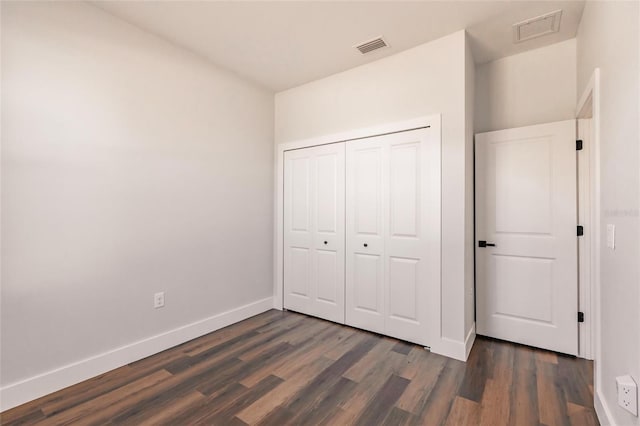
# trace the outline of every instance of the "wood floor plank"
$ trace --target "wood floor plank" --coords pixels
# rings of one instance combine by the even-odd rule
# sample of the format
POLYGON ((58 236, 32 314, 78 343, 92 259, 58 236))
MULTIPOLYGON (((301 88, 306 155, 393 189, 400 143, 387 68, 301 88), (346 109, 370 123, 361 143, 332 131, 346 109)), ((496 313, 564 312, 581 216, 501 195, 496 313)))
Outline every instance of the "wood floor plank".
POLYGON ((287 312, 283 312, 282 316, 276 321, 272 321, 254 329, 259 333, 263 333, 275 330, 279 330, 283 328, 287 328, 295 324, 310 324, 321 321, 320 319, 289 311, 287 312))
MULTIPOLYGON (((447 360, 446 357, 433 354, 420 347, 416 346, 407 355, 406 360, 406 364, 403 368, 400 374, 403 377, 413 381, 413 379, 421 375, 427 370, 440 369, 437 367, 443 367, 447 360)), ((423 376, 419 380, 420 381, 424 380, 423 376)))
POLYGON ((521 346, 523 347, 516 347, 514 353, 514 364, 512 394, 510 400, 510 413, 509 424, 513 425, 532 426, 537 426, 540 424, 539 417, 538 397, 537 386, 535 353, 532 348, 521 346))
POLYGON ((338 403, 348 398, 357 384, 354 382, 344 377, 340 377, 335 383, 327 388, 312 404, 308 404, 305 409, 297 412, 294 417, 289 420, 290 424, 311 425, 321 424, 333 416, 335 412, 339 409, 338 403))
POLYGON ((575 359, 567 356, 558 356, 558 370, 558 381, 562 384, 561 388, 566 401, 579 406, 588 406, 593 400, 593 394, 589 386, 592 377, 585 375, 582 369, 577 369, 573 368, 575 359))
POLYGON ((349 369, 344 373, 344 377, 356 382, 362 382, 365 377, 371 373, 372 369, 377 368, 382 360, 388 355, 395 345, 395 341, 391 339, 381 339, 374 347, 349 369))
POLYGON ((458 396, 454 401, 446 421, 446 426, 474 425, 483 424, 490 426, 492 423, 482 423, 480 420, 481 406, 477 402, 458 396))
POLYGON ((279 426, 291 424, 290 421, 294 416, 296 414, 286 406, 279 406, 272 412, 267 416, 257 423, 257 425, 262 426, 279 426))
POLYGON ((0 423, 8 425, 88 425, 107 424, 130 425, 286 425, 443 425, 558 425, 589 426, 598 424, 593 405, 592 362, 479 336, 466 364, 431 353, 419 346, 295 313, 273 310, 193 340, 0 414, 0 423))
POLYGON ((540 351, 536 351, 536 360, 539 362, 543 362, 553 364, 555 365, 558 364, 558 356, 554 352, 543 350, 538 350, 540 351))
POLYGON ((11 410, 4 413, 0 414, 0 424, 12 424, 16 425, 29 424, 33 424, 46 418, 41 409, 36 406, 32 406, 31 404, 26 404, 15 409, 11 410))
POLYGON ((513 355, 512 345, 508 344, 503 344, 493 349, 493 361, 491 365, 491 379, 487 379, 481 401, 480 424, 485 425, 498 426, 507 425, 510 417, 512 387, 513 381, 512 377, 513 371, 513 355))
POLYGON ((256 331, 261 327, 268 324, 276 324, 283 320, 286 314, 280 311, 272 310, 263 313, 209 334, 190 342, 190 346, 186 348, 182 351, 188 355, 195 355, 216 345, 230 339, 250 331, 256 331))
POLYGON ((363 340, 368 336, 368 333, 355 329, 349 328, 341 329, 337 337, 337 343, 331 348, 327 348, 324 356, 331 359, 337 360, 358 343, 363 340))
POLYGON ((324 337, 313 336, 306 341, 298 344, 294 350, 283 356, 278 360, 272 363, 264 365, 240 381, 240 383, 247 387, 251 387, 266 377, 273 374, 284 379, 287 374, 278 374, 283 370, 288 371, 293 365, 302 368, 309 363, 306 361, 313 361, 322 355, 322 350, 320 344, 323 338, 326 338, 337 333, 337 329, 333 326, 326 330, 330 333, 321 333, 318 335, 324 337), (314 351, 315 347, 318 350, 314 351))
POLYGON ((297 333, 287 336, 287 340, 290 344, 295 346, 304 343, 310 339, 316 338, 318 335, 322 335, 324 333, 328 330, 335 331, 334 323, 328 321, 320 320, 317 324, 313 324, 308 327, 300 327, 297 333))
POLYGON ((216 407, 209 416, 204 419, 204 424, 219 424, 224 425, 229 424, 234 417, 263 396, 275 388, 284 381, 280 378, 272 375, 265 378, 250 389, 247 389, 225 405, 216 407))
POLYGON ((564 394, 559 386, 558 380, 557 365, 551 362, 541 361, 538 357, 536 365, 537 372, 536 376, 537 384, 537 392, 540 423, 546 425, 566 425, 570 424, 567 412, 567 406, 564 394))
MULTIPOLYGON (((406 356, 388 349, 379 356, 376 363, 370 366, 362 376, 358 376, 359 385, 355 390, 351 398, 340 403, 341 408, 354 414, 354 418, 358 418, 362 413, 366 411, 367 407, 376 395, 376 391, 382 387, 392 375, 399 375, 406 361, 406 356)), ((376 346, 369 354, 379 346, 384 346, 384 344, 376 346)), ((350 378, 347 374, 351 369, 343 375, 350 378)))
POLYGON ((80 425, 88 425, 110 417, 110 415, 115 413, 124 408, 136 405, 137 401, 155 392, 150 390, 157 384, 169 381, 173 376, 165 370, 160 370, 138 380, 86 402, 75 406, 67 410, 62 411, 48 418, 37 424, 44 424, 67 425, 71 424, 80 425))
POLYGON ((362 426, 376 425, 382 423, 397 401, 405 390, 410 381, 397 375, 391 375, 375 395, 357 420, 356 424, 362 426))
POLYGON ((413 351, 407 356, 408 363, 399 375, 411 380, 406 390, 396 403, 396 407, 417 415, 421 412, 434 387, 443 371, 447 363, 447 358, 437 355, 425 354, 421 352, 413 351), (412 361, 412 354, 417 355, 412 361))
POLYGON ((594 409, 571 403, 567 403, 567 410, 571 426, 599 426, 599 424, 596 419, 597 419, 594 409))
POLYGON ((398 341, 394 346, 392 350, 396 352, 400 353, 404 355, 408 355, 408 353, 417 345, 410 344, 406 342, 402 341, 398 341))
POLYGON ((180 398, 189 393, 196 390, 213 377, 217 377, 221 371, 226 371, 237 366, 242 362, 236 358, 230 358, 211 363, 203 362, 172 376, 166 380, 158 383, 137 395, 122 402, 118 413, 111 417, 112 406, 108 412, 98 412, 92 416, 102 418, 108 414, 112 422, 120 423, 144 418, 144 410, 151 410, 156 406, 162 406, 170 403, 172 399, 180 398))
POLYGON ((460 396, 473 401, 480 403, 484 392, 484 388, 490 375, 491 371, 490 367, 493 357, 493 350, 491 345, 486 341, 480 340, 470 355, 465 366, 466 372, 463 381, 460 386, 460 396))
MULTIPOLYGON (((341 378, 343 373, 364 356, 376 343, 376 336, 368 334, 365 338, 322 371, 316 376, 293 397, 288 402, 287 410, 294 413, 297 413, 306 411, 320 400, 328 388, 336 384, 341 378)), ((272 422, 274 417, 280 416, 280 408, 265 417, 262 422, 269 424, 272 422)))
POLYGON ((41 399, 40 406, 44 414, 49 417, 54 415, 61 411, 91 400, 103 394, 113 391, 148 375, 151 374, 151 371, 137 371, 126 365, 109 372, 64 389, 54 393, 41 399))
POLYGON ((145 413, 146 416, 137 423, 127 422, 123 422, 123 424, 134 424, 154 426, 169 425, 172 423, 166 420, 172 418, 203 403, 206 398, 204 395, 197 391, 192 391, 182 397, 177 399, 162 407, 158 407, 158 409, 151 413, 145 413))
POLYGON ((274 369, 273 374, 286 380, 287 379, 298 372, 298 370, 305 368, 308 363, 312 362, 321 357, 335 361, 337 359, 332 356, 326 356, 331 349, 339 345, 342 347, 341 352, 343 353, 354 346, 364 338, 364 334, 351 338, 350 344, 346 345, 341 342, 346 338, 339 328, 338 333, 327 334, 323 333, 316 339, 317 343, 316 345, 303 353, 297 358, 295 363, 285 364, 278 366, 274 369))
POLYGON ((413 418, 414 416, 410 413, 395 406, 391 408, 388 414, 385 418, 382 423, 383 426, 403 426, 411 424, 414 420, 413 418))
POLYGON ((464 364, 454 360, 448 360, 441 371, 433 388, 429 393, 427 398, 420 398, 420 405, 416 410, 416 420, 413 424, 420 425, 431 424, 438 425, 443 424, 446 420, 449 414, 454 398, 457 393, 465 373, 464 364), (442 395, 449 395, 443 399, 442 395))
POLYGON ((224 387, 238 382, 253 372, 260 368, 261 363, 268 363, 277 358, 290 351, 293 347, 286 342, 282 342, 268 351, 260 357, 248 362, 241 362, 237 365, 224 371, 220 371, 215 377, 212 377, 202 383, 198 388, 204 395, 210 395, 224 388, 224 387))
POLYGON ((257 424, 266 416, 280 406, 286 403, 289 399, 295 395, 303 388, 318 374, 329 366, 334 361, 324 357, 320 357, 313 362, 298 370, 296 374, 287 379, 284 385, 280 385, 245 409, 236 415, 238 418, 249 424, 257 424))
POLYGON ((234 383, 214 395, 208 396, 203 403, 193 407, 189 410, 184 411, 174 416, 169 417, 164 421, 169 425, 205 425, 205 419, 212 415, 216 409, 222 408, 246 392, 247 388, 239 384, 234 383))

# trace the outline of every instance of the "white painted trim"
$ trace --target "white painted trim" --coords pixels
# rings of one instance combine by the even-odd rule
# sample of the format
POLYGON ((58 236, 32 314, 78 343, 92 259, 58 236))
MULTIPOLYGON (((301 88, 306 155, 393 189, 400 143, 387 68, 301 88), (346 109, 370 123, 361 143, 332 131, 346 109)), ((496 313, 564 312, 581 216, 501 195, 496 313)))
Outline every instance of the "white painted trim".
MULTIPOLYGON (((358 129, 291 142, 278 144, 275 148, 274 164, 275 168, 275 189, 274 259, 273 308, 283 310, 283 239, 284 165, 284 151, 341 142, 428 127, 432 130, 433 137, 441 142, 441 114, 434 115, 358 129)), ((440 340, 441 320, 441 278, 433 299, 439 302, 433 304, 433 308, 430 313, 433 320, 432 329, 430 333, 434 340, 440 340)), ((465 359, 465 342, 456 342, 450 346, 456 348, 449 350, 449 343, 435 346, 442 347, 442 351, 438 353, 458 359, 465 359)))
POLYGON ((431 126, 435 119, 440 123, 440 114, 430 116, 417 118, 362 128, 300 140, 286 143, 277 144, 277 151, 283 151, 327 144, 377 136, 392 133, 416 129, 431 126))
POLYGON ((440 114, 428 116, 363 128, 285 143, 280 143, 275 146, 274 164, 275 168, 275 187, 274 244, 274 259, 273 308, 283 310, 283 218, 284 152, 288 150, 297 149, 375 136, 425 127, 433 128, 435 136, 441 140, 441 118, 440 114))
POLYGON ((276 179, 275 190, 274 243, 275 241, 274 258, 274 263, 273 304, 275 309, 283 310, 284 260, 283 261, 284 228, 283 224, 284 216, 284 150, 280 145, 276 145, 275 150, 275 165, 276 169, 274 174, 276 179))
POLYGON ((614 420, 610 410, 604 399, 599 391, 596 391, 594 395, 594 405, 596 413, 598 420, 602 426, 617 426, 614 420))
POLYGON ((458 341, 451 339, 442 337, 444 338, 441 338, 430 346, 430 351, 435 354, 441 355, 461 361, 466 362, 465 351, 465 343, 462 341, 458 341))
POLYGON ((579 346, 578 357, 593 360, 594 356, 594 323, 593 276, 593 261, 592 256, 594 232, 596 228, 593 219, 592 203, 593 189, 593 178, 591 173, 592 141, 592 118, 577 118, 577 138, 583 140, 583 149, 577 152, 578 180, 578 216, 579 224, 584 226, 586 232, 578 240, 579 286, 579 310, 584 312, 585 317, 584 322, 579 324, 579 346))
POLYGON ((467 360, 474 344, 476 336, 476 328, 475 321, 469 331, 465 340, 465 361, 467 360))
MULTIPOLYGON (((585 87, 579 101, 578 100, 576 111, 576 117, 581 119, 581 115, 586 106, 590 96, 597 93, 599 96, 599 88, 600 72, 599 68, 595 68, 593 73, 591 76, 589 81, 585 87)), ((595 116, 595 110, 594 113, 595 116)))
POLYGON ((601 343, 601 296, 600 263, 601 255, 600 251, 601 243, 601 210, 600 183, 601 179, 600 162, 600 70, 596 67, 582 94, 576 108, 576 118, 586 118, 585 113, 591 109, 591 128, 589 144, 590 153, 589 157, 590 191, 590 219, 592 228, 590 244, 590 260, 591 306, 593 310, 592 330, 591 331, 593 351, 592 356, 594 360, 594 398, 597 403, 601 390, 601 382, 602 372, 599 366, 602 352, 601 343))
POLYGON ((6 410, 83 381, 183 343, 272 309, 272 297, 263 299, 165 332, 106 352, 38 375, 6 386, 0 389, 0 411, 6 410))
POLYGON ((433 342, 430 348, 430 352, 441 355, 465 362, 467 361, 468 357, 476 338, 476 333, 475 322, 468 332, 464 341, 459 341, 445 337, 441 337, 433 342))

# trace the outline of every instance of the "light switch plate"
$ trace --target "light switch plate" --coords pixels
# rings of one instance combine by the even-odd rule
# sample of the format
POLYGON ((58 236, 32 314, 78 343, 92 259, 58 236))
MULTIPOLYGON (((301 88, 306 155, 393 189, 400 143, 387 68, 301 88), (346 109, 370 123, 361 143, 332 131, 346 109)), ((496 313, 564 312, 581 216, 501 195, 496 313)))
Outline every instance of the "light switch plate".
POLYGON ((611 224, 607 224, 606 229, 607 233, 606 234, 606 240, 607 248, 609 248, 613 250, 615 249, 615 225, 611 224))

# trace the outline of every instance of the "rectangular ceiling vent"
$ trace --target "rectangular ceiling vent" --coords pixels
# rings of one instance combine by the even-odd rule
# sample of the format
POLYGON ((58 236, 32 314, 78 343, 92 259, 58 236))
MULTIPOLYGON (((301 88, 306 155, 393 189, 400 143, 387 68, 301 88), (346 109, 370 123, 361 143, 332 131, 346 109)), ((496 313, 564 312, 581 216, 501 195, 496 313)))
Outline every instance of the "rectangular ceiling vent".
POLYGON ((363 54, 386 47, 388 47, 388 45, 384 39, 380 36, 357 45, 354 47, 357 49, 363 54))
POLYGON ((518 43, 542 36, 553 33, 558 32, 560 27, 560 22, 562 14, 562 10, 557 10, 552 12, 514 24, 513 29, 514 43, 518 43))

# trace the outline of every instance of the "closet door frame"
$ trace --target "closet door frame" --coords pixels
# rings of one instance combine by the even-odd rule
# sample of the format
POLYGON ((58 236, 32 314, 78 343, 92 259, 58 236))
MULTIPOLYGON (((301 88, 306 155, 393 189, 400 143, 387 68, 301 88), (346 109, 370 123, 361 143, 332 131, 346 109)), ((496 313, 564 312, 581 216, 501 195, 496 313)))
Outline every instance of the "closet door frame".
MULTIPOLYGON (((283 311, 284 301, 284 186, 284 152, 291 150, 373 137, 393 133, 429 128, 429 137, 436 141, 441 155, 441 114, 437 114, 408 120, 395 122, 312 138, 275 145, 274 165, 275 169, 274 238, 274 247, 273 308, 283 311)), ((441 267, 436 274, 440 277, 437 282, 431 283, 429 294, 434 295, 428 301, 429 311, 430 336, 436 339, 440 337, 441 323, 441 267)), ((441 177, 441 169, 437 173, 441 177)))

